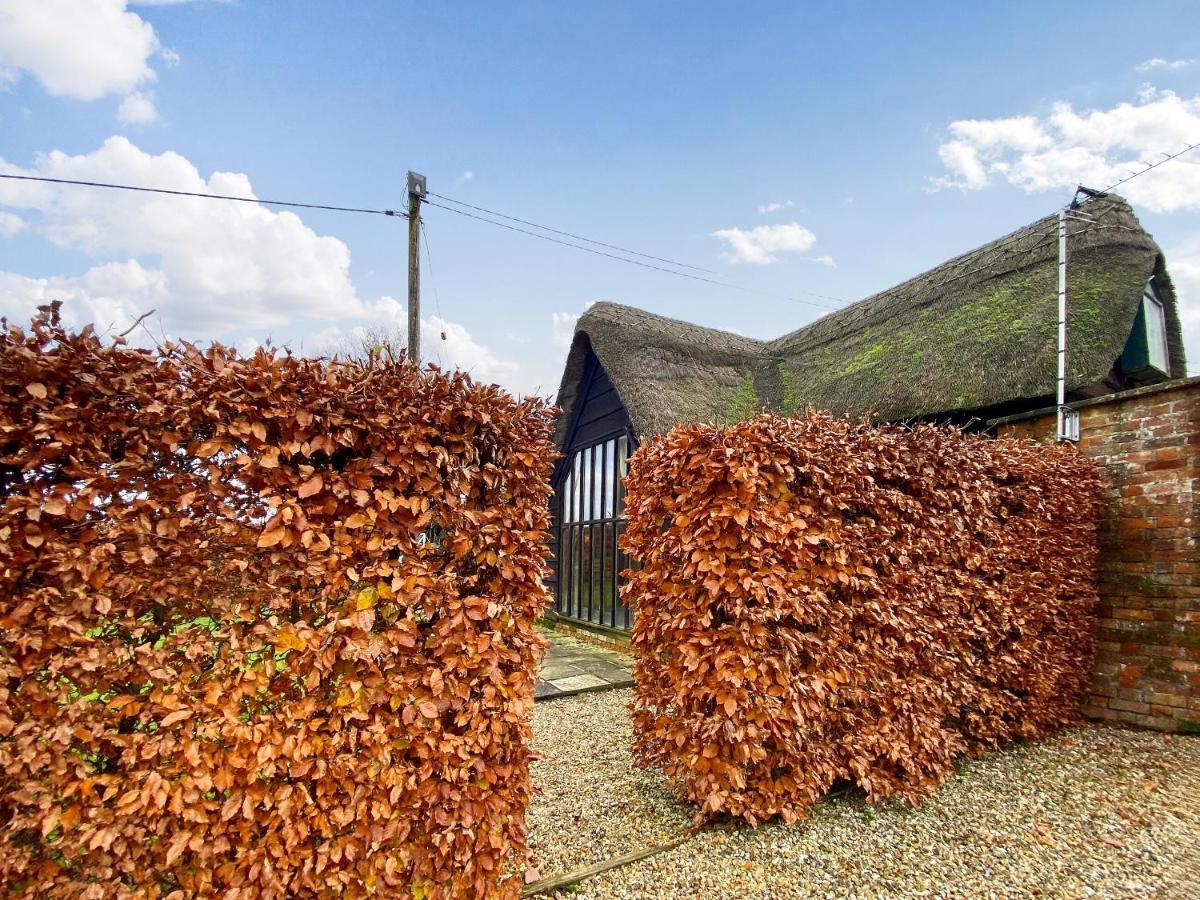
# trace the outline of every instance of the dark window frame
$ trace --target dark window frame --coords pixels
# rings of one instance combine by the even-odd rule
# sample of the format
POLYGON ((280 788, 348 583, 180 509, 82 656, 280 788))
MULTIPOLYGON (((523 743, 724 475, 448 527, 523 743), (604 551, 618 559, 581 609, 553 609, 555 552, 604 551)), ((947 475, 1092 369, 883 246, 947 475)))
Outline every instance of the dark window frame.
POLYGON ((627 558, 619 548, 619 539, 625 528, 623 477, 628 458, 635 445, 628 428, 620 428, 572 449, 564 461, 555 488, 557 520, 558 571, 555 588, 555 612, 561 617, 587 624, 627 631, 632 624, 632 613, 619 599, 620 572, 629 565, 627 558))

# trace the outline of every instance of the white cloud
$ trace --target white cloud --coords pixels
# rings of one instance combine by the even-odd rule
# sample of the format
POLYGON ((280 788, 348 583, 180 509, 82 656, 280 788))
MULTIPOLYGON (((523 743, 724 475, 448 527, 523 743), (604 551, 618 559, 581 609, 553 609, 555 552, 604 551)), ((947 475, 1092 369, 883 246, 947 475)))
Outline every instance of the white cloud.
MULTIPOLYGON (((33 278, 10 272, 0 272, 0 313, 17 323, 28 321, 37 306, 56 300, 63 301, 63 317, 68 325, 76 329, 92 322, 100 333, 119 333, 129 328, 140 315, 169 304, 168 280, 163 272, 144 268, 134 260, 96 266, 79 276, 60 276, 33 278)), ((131 340, 142 342, 143 335, 130 335, 131 340)))
POLYGON ((178 66, 181 62, 181 56, 177 51, 171 48, 162 47, 159 52, 160 57, 167 66, 173 68, 178 66))
MULTIPOLYGON (((0 205, 38 211, 40 232, 59 246, 78 249, 96 258, 154 257, 171 287, 167 310, 160 310, 169 327, 184 333, 274 328, 305 318, 333 320, 362 313, 362 307, 349 276, 350 253, 343 241, 315 233, 291 212, 273 212, 257 205, 15 182, 0 183, 0 205)), ((31 170, 0 161, 6 170, 58 178, 113 182, 206 193, 255 196, 245 174, 216 172, 206 180, 188 160, 176 153, 147 154, 123 137, 112 137, 94 152, 73 157, 58 151, 41 156, 31 170)))
POLYGON ((443 366, 463 369, 479 380, 511 385, 515 384, 519 373, 519 367, 516 363, 500 359, 488 348, 474 339, 463 325, 445 320, 435 316, 422 321, 422 342, 430 350, 425 354, 440 357, 443 366))
MULTIPOLYGON (((219 339, 249 348, 276 329, 314 336, 318 353, 345 344, 346 337, 379 325, 405 333, 405 306, 391 297, 362 300, 350 276, 350 251, 341 240, 316 233, 291 212, 274 212, 259 205, 21 182, 0 182, 0 205, 33 211, 29 222, 0 209, 0 233, 12 233, 28 225, 58 246, 81 251, 97 261, 82 274, 35 278, 0 270, 0 313, 17 322, 27 321, 37 305, 63 299, 65 318, 72 327, 94 322, 101 331, 121 332, 151 308, 157 312, 148 324, 154 333, 199 340, 219 339)), ((39 157, 35 166, 26 170, 0 159, 0 168, 20 174, 151 186, 195 192, 255 196, 248 175, 217 172, 205 179, 187 159, 176 153, 147 154, 123 137, 113 137, 92 153, 72 157, 57 151, 39 157)), ((511 390, 523 389, 526 374, 516 363, 501 359, 460 324, 433 317, 422 321, 423 357, 447 367, 464 369, 480 380, 498 382, 511 390)))
POLYGON ((770 202, 758 205, 758 213, 761 215, 766 215, 786 208, 790 208, 794 206, 794 201, 789 200, 781 202, 770 202))
POLYGON ((1168 267, 1176 292, 1189 372, 1194 373, 1200 372, 1200 233, 1194 233, 1166 252, 1168 267))
POLYGON ((118 110, 118 117, 120 121, 129 124, 146 124, 155 121, 157 117, 157 112, 151 95, 140 91, 135 91, 124 98, 118 110))
POLYGON ((26 228, 26 222, 18 216, 9 212, 0 211, 0 237, 11 237, 26 228))
MULTIPOLYGON (((444 369, 462 369, 478 381, 501 384, 515 390, 523 386, 521 369, 515 362, 504 360, 474 338, 463 325, 435 316, 421 318, 421 355, 424 361, 436 363, 444 369)), ((393 298, 385 296, 365 304, 362 324, 346 329, 336 325, 323 328, 305 348, 319 354, 332 354, 345 352, 379 329, 396 336, 403 343, 407 338, 407 307, 393 298)))
POLYGON ((1198 61, 1194 58, 1170 60, 1158 57, 1147 60, 1137 65, 1134 69, 1139 72, 1146 72, 1158 69, 1174 71, 1189 67, 1198 61))
POLYGON ((745 230, 737 227, 718 230, 711 235, 729 244, 731 252, 724 256, 729 262, 765 265, 779 261, 779 254, 805 252, 817 242, 812 232, 795 222, 769 226, 764 225, 745 230))
MULTIPOLYGON (((1056 104, 1046 116, 954 121, 937 153, 950 174, 932 180, 935 189, 949 187, 973 191, 1003 180, 1028 192, 1072 189, 1080 183, 1101 189, 1200 139, 1200 95, 1188 100, 1170 91, 1143 92, 1137 104, 1121 103, 1110 109, 1077 112, 1067 103, 1056 104)), ((1182 209, 1200 209, 1200 160, 1184 157, 1123 185, 1120 191, 1133 201, 1154 211, 1167 212, 1182 209)))
POLYGON ((159 46, 153 27, 135 13, 127 11, 125 0, 0 0, 0 68, 27 72, 38 80, 50 94, 82 100, 94 100, 109 94, 127 94, 156 77, 147 62, 159 46))
POLYGON ((821 256, 812 257, 811 261, 827 266, 831 268, 836 268, 836 263, 833 257, 829 255, 819 255, 821 256))
POLYGON ((472 170, 467 170, 462 172, 458 179, 459 182, 469 182, 473 180, 474 174, 472 170))

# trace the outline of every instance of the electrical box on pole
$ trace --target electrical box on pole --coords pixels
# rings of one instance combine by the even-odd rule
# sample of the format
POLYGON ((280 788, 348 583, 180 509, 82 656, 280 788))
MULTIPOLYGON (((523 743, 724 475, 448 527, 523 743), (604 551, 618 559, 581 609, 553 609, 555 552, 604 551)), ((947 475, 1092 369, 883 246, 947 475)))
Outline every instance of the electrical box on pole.
POLYGON ((407 176, 409 241, 408 246, 408 359, 416 366, 420 367, 420 281, 419 258, 420 216, 420 204, 426 193, 426 178, 410 170, 407 176))

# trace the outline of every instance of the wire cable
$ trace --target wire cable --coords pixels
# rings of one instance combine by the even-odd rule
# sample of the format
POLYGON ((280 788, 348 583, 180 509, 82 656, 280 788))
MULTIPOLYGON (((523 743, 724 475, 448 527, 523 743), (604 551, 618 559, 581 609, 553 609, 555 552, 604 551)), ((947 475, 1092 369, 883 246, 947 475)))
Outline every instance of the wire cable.
MULTIPOLYGON (((352 207, 204 193, 122 184, 4 173, 0 173, 0 179, 121 190, 184 197, 242 202, 286 207, 380 215, 408 219, 408 214, 399 210, 352 207)), ((662 267, 583 246, 469 213, 461 209, 442 205, 426 199, 426 204, 514 231, 616 260, 736 290, 750 291, 740 286, 662 267)), ((579 237, 580 240, 667 263, 706 272, 710 271, 606 244, 579 237)), ((844 301, 812 293, 814 297, 839 303, 844 301)), ((809 303, 803 300, 796 300, 828 311, 828 305, 809 303)), ((525 221, 494 212, 496 216, 524 223, 525 221)), ((534 227, 552 231, 556 230, 530 223, 534 227)), ((470 206, 459 201, 443 197, 453 203, 470 206)), ((555 232, 563 235, 575 237, 566 232, 555 232)), ((439 197, 443 195, 428 192, 439 197)))
MULTIPOLYGON (((425 204, 512 231, 618 261, 729 289, 752 293, 762 293, 753 289, 738 285, 664 267, 595 249, 501 222, 426 199, 425 204)), ((819 304, 792 297, 794 302, 804 303, 829 312, 838 309, 827 304, 819 304)))
POLYGON ((0 173, 0 178, 13 180, 114 189, 179 196, 263 204, 275 206, 383 215, 408 219, 407 213, 395 210, 359 208, 339 206, 213 194, 119 184, 0 173))
POLYGON ((720 274, 712 270, 640 252, 632 249, 595 240, 575 234, 467 203, 429 190, 428 194, 448 202, 509 221, 515 222, 579 241, 681 268, 702 272, 713 275, 720 274))
MULTIPOLYGON (((439 329, 440 339, 444 345, 448 339, 445 330, 446 322, 440 306, 440 298, 434 273, 430 245, 424 219, 420 217, 419 222, 429 273, 430 284, 433 290, 435 306, 440 325, 439 329)), ((439 365, 442 364, 440 349, 437 353, 439 365)))
MULTIPOLYGON (((1142 175, 1195 149, 1200 146, 1200 142, 1196 142, 1173 154, 1164 154, 1164 158, 1152 164, 1148 164, 1141 170, 1133 173, 1103 189, 1100 194, 1108 193, 1128 182, 1142 175)), ((1082 205, 1094 198, 1089 196, 1078 205, 1082 205)))
POLYGON ((500 222, 459 209, 434 202, 426 199, 425 204, 516 232, 612 259, 698 281, 726 287, 734 287, 728 283, 650 264, 587 247, 500 222))

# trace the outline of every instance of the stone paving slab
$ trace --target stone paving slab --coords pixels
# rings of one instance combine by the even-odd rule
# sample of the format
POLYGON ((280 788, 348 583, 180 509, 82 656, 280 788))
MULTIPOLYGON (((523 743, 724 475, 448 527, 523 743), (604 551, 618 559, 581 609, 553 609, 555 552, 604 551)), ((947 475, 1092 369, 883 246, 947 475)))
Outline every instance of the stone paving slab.
POLYGON ((597 646, 562 633, 547 631, 546 635, 550 642, 550 646, 542 662, 534 700, 542 700, 570 696, 580 693, 626 687, 632 684, 632 664, 630 659, 622 653, 597 646))

